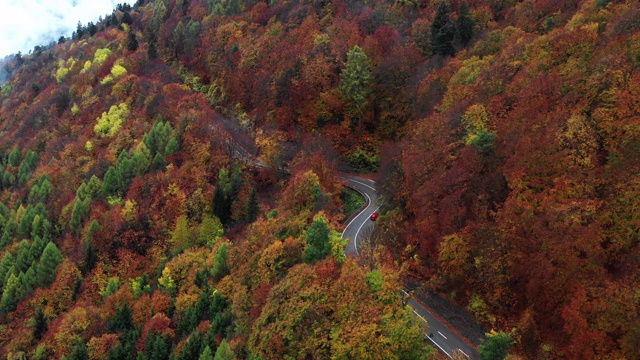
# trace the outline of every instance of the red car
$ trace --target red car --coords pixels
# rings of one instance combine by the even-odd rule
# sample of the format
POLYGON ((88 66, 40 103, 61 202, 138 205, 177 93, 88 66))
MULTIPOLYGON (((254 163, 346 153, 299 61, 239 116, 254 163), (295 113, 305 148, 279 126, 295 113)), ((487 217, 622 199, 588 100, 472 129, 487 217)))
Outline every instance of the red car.
POLYGON ((376 221, 379 215, 378 212, 373 212, 371 216, 370 215, 370 220, 375 221, 376 221))

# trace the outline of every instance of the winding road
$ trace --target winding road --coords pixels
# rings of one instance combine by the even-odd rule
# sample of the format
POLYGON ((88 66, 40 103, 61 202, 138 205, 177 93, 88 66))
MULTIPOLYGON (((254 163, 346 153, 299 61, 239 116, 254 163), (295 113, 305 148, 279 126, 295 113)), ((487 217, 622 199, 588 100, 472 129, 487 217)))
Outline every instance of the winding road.
MULTIPOLYGON (((439 349, 450 358, 457 354, 456 358, 479 359, 479 355, 476 349, 472 346, 462 337, 455 332, 450 325, 446 324, 436 315, 417 301, 410 294, 403 290, 404 295, 407 297, 406 303, 411 307, 415 314, 428 324, 428 331, 424 337, 429 340, 439 349)), ((346 175, 342 177, 349 182, 348 186, 363 195, 367 201, 366 206, 354 217, 349 221, 342 234, 342 239, 349 239, 345 252, 346 256, 359 256, 359 247, 365 234, 370 234, 376 223, 370 220, 371 214, 380 208, 379 200, 375 182, 371 180, 349 175, 346 175)))

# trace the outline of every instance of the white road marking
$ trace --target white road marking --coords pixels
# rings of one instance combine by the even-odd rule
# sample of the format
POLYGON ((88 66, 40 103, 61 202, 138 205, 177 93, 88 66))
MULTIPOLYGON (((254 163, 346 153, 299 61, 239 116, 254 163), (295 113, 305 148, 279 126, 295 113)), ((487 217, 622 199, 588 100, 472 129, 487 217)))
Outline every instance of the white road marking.
POLYGON ((364 186, 369 188, 375 192, 377 193, 377 190, 371 186, 356 180, 349 179, 349 181, 351 181, 364 186))
MULTIPOLYGON (((366 219, 365 219, 360 226, 356 232, 354 236, 354 248, 355 246, 356 255, 359 256, 358 245, 358 235, 361 229, 367 221, 366 219)), ((364 193, 367 198, 367 201, 369 204, 362 213, 366 212, 368 208, 371 204, 371 199, 368 194, 364 193)))
POLYGON ((417 312, 416 311, 416 310, 412 308, 412 311, 425 322, 427 322, 428 323, 426 319, 423 317, 417 312))
MULTIPOLYGON (((364 213, 373 205, 371 198, 368 194, 357 189, 353 188, 355 190, 366 197, 367 202, 367 206, 361 210, 359 214, 352 219, 347 225, 342 234, 343 238, 346 230, 352 223, 364 213)), ((360 226, 356 232, 354 241, 355 251, 357 256, 359 256, 358 245, 358 235, 362 228, 367 222, 366 219, 360 226)), ((445 350, 432 338, 427 334, 424 335, 444 353, 450 358, 453 359, 453 357, 445 350)), ((372 190, 377 194, 377 190, 373 187, 366 184, 360 181, 355 180, 347 178, 345 178, 349 181, 366 187, 372 190)), ((421 319, 426 323, 429 322, 412 307, 412 311, 421 319)), ((447 337, 439 331, 437 331, 445 340, 447 337)), ((374 210, 375 213, 378 209, 382 206, 378 205, 374 210)), ((405 295, 409 295, 406 290, 401 290, 405 295)), ((369 179, 365 179, 368 181, 375 184, 375 181, 369 179)), ((468 357, 468 355, 459 349, 461 353, 468 357)), ((371 216, 367 214, 367 217, 371 216)))
MULTIPOLYGON (((365 196, 367 201, 367 206, 361 211, 359 215, 353 218, 345 228, 342 234, 344 238, 344 232, 362 213, 369 212, 367 211, 373 204, 371 197, 367 193, 353 189, 357 191, 365 196)), ((356 256, 359 256, 358 245, 358 234, 364 225, 367 221, 366 219, 360 226, 356 232, 354 239, 354 244, 356 256)), ((356 180, 351 179, 347 179, 347 180, 361 185, 371 189, 372 190, 377 193, 376 189, 368 185, 356 180)), ((373 210, 375 212, 381 207, 379 206, 373 210)), ((367 219, 368 217, 371 215, 367 215, 367 219)))
POLYGON ((453 357, 438 344, 430 337, 427 335, 426 337, 442 351, 450 358, 453 359, 453 357))
MULTIPOLYGON (((453 357, 438 344, 427 334, 425 332, 426 337, 435 345, 442 351, 450 358, 452 359, 453 357)), ((412 307, 412 311, 420 318, 427 323, 429 322, 414 309, 412 307)), ((438 333, 444 337, 446 340, 447 338, 442 335, 438 330, 438 333)), ((407 292, 403 290, 405 293, 407 292)))

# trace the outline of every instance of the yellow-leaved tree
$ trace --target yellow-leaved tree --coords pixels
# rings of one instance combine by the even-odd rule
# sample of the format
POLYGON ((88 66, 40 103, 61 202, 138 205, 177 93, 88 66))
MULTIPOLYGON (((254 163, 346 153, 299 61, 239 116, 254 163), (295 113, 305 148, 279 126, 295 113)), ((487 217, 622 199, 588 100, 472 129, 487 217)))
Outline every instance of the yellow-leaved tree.
POLYGON ((129 109, 126 103, 119 103, 121 104, 111 106, 108 112, 103 112, 101 116, 97 119, 97 123, 94 127, 94 132, 100 137, 111 137, 115 136, 130 113, 129 109))

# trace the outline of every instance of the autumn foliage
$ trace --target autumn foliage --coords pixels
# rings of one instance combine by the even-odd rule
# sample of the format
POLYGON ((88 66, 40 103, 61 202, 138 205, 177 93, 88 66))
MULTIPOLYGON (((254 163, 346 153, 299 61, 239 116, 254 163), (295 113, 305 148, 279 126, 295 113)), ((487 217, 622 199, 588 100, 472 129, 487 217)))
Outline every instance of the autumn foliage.
POLYGON ((420 325, 396 295, 401 286, 400 270, 467 309, 483 326, 507 331, 517 354, 526 358, 636 358, 640 342, 639 275, 639 192, 640 5, 631 1, 560 0, 332 1, 150 0, 119 6, 101 22, 79 27, 71 40, 7 60, 2 71, 12 76, 0 89, 0 353, 19 358, 163 359, 224 358, 422 358, 432 352, 423 341, 420 325), (376 235, 375 266, 344 257, 340 169, 378 171, 385 201, 376 235))

